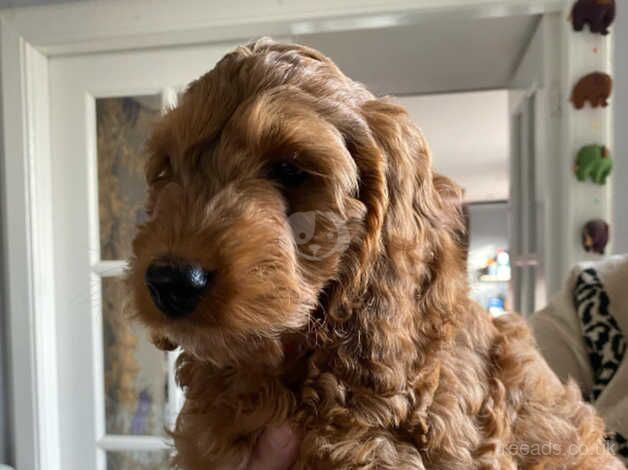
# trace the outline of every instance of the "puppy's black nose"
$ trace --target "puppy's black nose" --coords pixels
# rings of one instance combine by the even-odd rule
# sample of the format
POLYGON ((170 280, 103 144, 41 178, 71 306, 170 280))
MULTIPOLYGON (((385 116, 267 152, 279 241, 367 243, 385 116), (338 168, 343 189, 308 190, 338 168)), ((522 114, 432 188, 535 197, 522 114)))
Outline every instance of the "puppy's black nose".
POLYGON ((145 283, 156 306, 166 315, 173 318, 184 316, 193 312, 199 302, 202 295, 207 288, 212 277, 211 273, 206 271, 198 265, 185 264, 169 261, 157 261, 148 266, 145 275, 145 283))

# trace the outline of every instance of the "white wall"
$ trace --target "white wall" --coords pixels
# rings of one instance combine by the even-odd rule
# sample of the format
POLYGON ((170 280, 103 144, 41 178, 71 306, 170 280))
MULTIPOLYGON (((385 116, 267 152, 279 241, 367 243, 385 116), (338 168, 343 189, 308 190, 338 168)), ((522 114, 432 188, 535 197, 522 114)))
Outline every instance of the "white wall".
POLYGON ((614 74, 615 84, 612 102, 614 114, 614 143, 613 156, 615 160, 615 166, 613 178, 613 250, 617 253, 628 253, 628 8, 628 4, 618 1, 618 17, 613 27, 614 41, 614 74))
POLYGON ((471 202, 495 200, 507 200, 509 196, 509 131, 508 92, 503 90, 478 92, 399 97, 398 101, 405 106, 415 122, 422 130, 431 148, 434 166, 439 172, 451 178, 465 189, 465 200, 471 202))
POLYGON ((508 249, 509 241, 508 225, 509 221, 509 212, 508 203, 502 203, 480 204, 472 204, 468 206, 468 213, 470 222, 469 231, 469 251, 480 249, 488 245, 500 248, 508 249))

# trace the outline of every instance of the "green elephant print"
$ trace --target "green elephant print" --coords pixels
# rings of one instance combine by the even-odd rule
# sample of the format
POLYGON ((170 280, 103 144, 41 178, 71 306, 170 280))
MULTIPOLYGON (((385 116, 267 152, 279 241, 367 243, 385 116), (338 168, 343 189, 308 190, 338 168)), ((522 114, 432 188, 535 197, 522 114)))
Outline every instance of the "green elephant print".
POLYGON ((601 185, 605 184, 607 178, 610 174, 612 170, 613 164, 610 153, 607 147, 600 145, 589 145, 582 148, 579 152, 577 156, 575 168, 576 176, 579 181, 584 181, 589 178, 595 183, 601 185))

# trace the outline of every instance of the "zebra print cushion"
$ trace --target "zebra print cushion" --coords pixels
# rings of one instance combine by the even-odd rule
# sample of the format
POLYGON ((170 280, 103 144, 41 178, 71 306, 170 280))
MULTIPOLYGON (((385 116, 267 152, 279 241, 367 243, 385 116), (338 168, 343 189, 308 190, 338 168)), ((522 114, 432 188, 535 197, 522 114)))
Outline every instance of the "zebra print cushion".
MULTIPOLYGON (((626 346, 623 334, 610 310, 610 300, 595 269, 590 268, 581 272, 578 276, 573 294, 574 304, 579 317, 584 340, 593 372, 593 382, 590 401, 595 402, 616 373, 625 356, 626 346)), ((607 437, 610 446, 614 452, 628 463, 628 444, 625 437, 617 433, 612 433, 607 437)))

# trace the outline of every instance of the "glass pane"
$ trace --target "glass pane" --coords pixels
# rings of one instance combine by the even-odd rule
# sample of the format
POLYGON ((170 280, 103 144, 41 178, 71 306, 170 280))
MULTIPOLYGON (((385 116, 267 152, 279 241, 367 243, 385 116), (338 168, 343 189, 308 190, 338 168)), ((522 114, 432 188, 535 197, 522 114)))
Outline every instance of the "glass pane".
POLYGON ((158 350, 149 342, 141 326, 130 321, 125 314, 124 308, 128 293, 124 281, 117 278, 102 278, 102 294, 103 336, 104 349, 106 430, 107 434, 156 435, 164 435, 168 414, 168 363, 166 353, 158 350))
POLYGON ((144 96, 113 98, 100 98, 96 100, 99 208, 101 260, 115 260, 128 259, 130 252, 130 245, 134 232, 136 223, 143 218, 143 203, 145 195, 144 166, 146 158, 144 144, 161 109, 161 95, 149 95, 144 96))
POLYGON ((107 452, 107 470, 169 470, 172 468, 169 464, 169 455, 167 451, 138 452, 136 451, 127 451, 123 452, 107 452))
POLYGON ((489 312, 494 316, 501 315, 512 309, 511 301, 510 285, 512 270, 510 262, 508 230, 509 214, 509 207, 508 203, 495 202, 497 203, 476 203, 468 204, 467 209, 469 224, 469 245, 467 262, 471 292, 472 297, 489 312))

